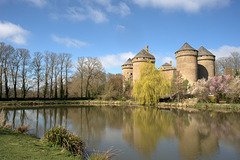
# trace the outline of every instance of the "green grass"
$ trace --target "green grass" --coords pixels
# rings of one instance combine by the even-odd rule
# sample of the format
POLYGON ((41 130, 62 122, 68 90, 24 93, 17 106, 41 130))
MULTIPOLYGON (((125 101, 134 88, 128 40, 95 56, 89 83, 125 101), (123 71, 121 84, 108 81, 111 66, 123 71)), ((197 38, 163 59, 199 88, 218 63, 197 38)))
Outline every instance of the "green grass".
POLYGON ((50 160, 58 159, 56 160, 80 159, 80 157, 75 157, 68 151, 62 149, 64 148, 58 147, 50 147, 47 142, 42 142, 39 138, 32 136, 20 133, 17 133, 12 131, 8 129, 2 128, 0 126, 0 159, 3 160, 12 159, 16 160, 33 159, 40 159, 42 160, 47 159, 45 160, 52 159, 50 160))

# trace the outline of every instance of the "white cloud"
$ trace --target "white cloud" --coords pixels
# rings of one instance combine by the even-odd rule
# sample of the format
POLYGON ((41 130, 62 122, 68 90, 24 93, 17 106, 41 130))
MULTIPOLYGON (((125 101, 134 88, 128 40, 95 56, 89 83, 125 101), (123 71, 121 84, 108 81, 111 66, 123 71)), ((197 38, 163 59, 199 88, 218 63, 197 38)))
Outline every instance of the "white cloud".
POLYGON ((169 63, 170 65, 170 61, 172 61, 172 65, 175 66, 176 66, 176 60, 171 57, 163 57, 162 60, 163 63, 169 63))
POLYGON ((0 20, 0 39, 3 40, 9 41, 17 44, 26 44, 26 39, 29 33, 30 32, 26 30, 21 27, 21 26, 13 24, 14 23, 6 22, 1 22, 0 20))
POLYGON ((68 47, 72 47, 79 48, 87 45, 87 43, 74 39, 70 38, 62 38, 55 35, 52 35, 53 42, 54 41, 58 43, 66 45, 68 47))
POLYGON ((125 3, 121 2, 120 2, 118 6, 114 6, 110 4, 106 6, 107 11, 113 13, 118 14, 124 17, 125 16, 129 15, 131 13, 130 9, 125 3))
POLYGON ((116 28, 116 30, 120 32, 124 32, 125 30, 125 26, 121 25, 117 25, 116 28))
POLYGON ((91 8, 92 7, 89 7, 87 8, 88 12, 88 17, 94 21, 94 22, 98 23, 107 22, 108 20, 105 14, 99 10, 91 8))
POLYGON ((30 3, 40 8, 44 7, 47 3, 47 0, 23 0, 30 3))
POLYGON ((125 16, 130 14, 131 13, 130 9, 126 3, 122 2, 121 2, 117 5, 112 5, 111 0, 95 0, 95 2, 103 6, 104 6, 107 11, 108 12, 118 14, 124 17, 125 16))
POLYGON ((77 21, 91 20, 95 22, 96 23, 102 23, 107 22, 109 21, 108 16, 109 13, 111 13, 119 15, 122 17, 126 16, 131 13, 130 9, 126 3, 122 2, 120 2, 116 5, 112 5, 112 4, 111 0, 78 0, 78 2, 79 4, 76 3, 76 5, 68 7, 66 7, 66 14, 52 13, 50 15, 51 18, 56 20, 60 18, 61 17, 72 20, 77 21))
POLYGON ((209 49, 209 51, 213 53, 216 57, 216 59, 222 57, 226 57, 230 56, 232 52, 239 52, 240 54, 240 46, 238 47, 231 46, 225 45, 217 49, 209 49))
POLYGON ((103 65, 105 69, 111 69, 115 67, 119 67, 118 68, 125 63, 128 59, 128 58, 132 58, 136 55, 131 52, 128 52, 126 53, 115 54, 103 56, 99 57, 99 58, 103 65))
POLYGON ((166 9, 182 9, 188 12, 197 12, 203 8, 211 8, 225 6, 229 4, 230 0, 134 0, 132 1, 142 7, 150 7, 166 9))
POLYGON ((67 14, 65 16, 66 18, 70 18, 70 19, 78 21, 82 21, 87 19, 91 19, 92 20, 96 23, 100 23, 107 22, 108 20, 106 16, 102 11, 95 9, 94 9, 91 7, 84 8, 76 7, 70 7, 69 9, 68 7, 67 14))

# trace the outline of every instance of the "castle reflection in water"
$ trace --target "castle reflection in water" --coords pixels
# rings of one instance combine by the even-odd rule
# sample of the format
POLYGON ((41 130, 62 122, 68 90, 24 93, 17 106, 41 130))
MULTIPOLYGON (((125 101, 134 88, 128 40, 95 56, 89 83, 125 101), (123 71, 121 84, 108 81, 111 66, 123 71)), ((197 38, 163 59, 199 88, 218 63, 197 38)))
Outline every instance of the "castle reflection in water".
POLYGON ((115 159, 164 159, 168 158, 175 159, 204 159, 208 158, 215 159, 223 159, 228 157, 234 159, 240 158, 240 113, 234 113, 212 112, 208 111, 191 113, 179 110, 164 111, 148 107, 138 107, 134 108, 124 107, 112 107, 106 106, 86 107, 79 107, 69 108, 64 107, 44 108, 13 110, 4 110, 4 115, 5 119, 4 124, 11 124, 13 128, 22 125, 30 124, 31 126, 29 133, 37 136, 42 137, 46 131, 55 126, 64 126, 75 133, 82 136, 85 140, 90 148, 95 149, 106 150, 112 146, 121 152, 115 159))

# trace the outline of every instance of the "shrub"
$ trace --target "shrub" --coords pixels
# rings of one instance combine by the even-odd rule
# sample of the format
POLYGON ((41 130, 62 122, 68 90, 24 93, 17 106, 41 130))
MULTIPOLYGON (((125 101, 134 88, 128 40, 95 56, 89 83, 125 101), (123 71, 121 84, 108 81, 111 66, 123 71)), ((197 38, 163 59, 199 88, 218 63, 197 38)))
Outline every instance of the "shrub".
POLYGON ((200 79, 200 81, 199 79, 191 89, 191 94, 192 94, 198 98, 201 102, 206 102, 208 100, 209 90, 209 82, 204 79, 200 79))
POLYGON ((88 160, 111 160, 117 155, 117 151, 112 149, 112 146, 111 148, 107 150, 104 154, 102 154, 98 152, 91 154, 88 158, 88 160))
POLYGON ((223 75, 225 76, 218 76, 211 78, 209 83, 209 87, 211 94, 215 95, 217 99, 217 101, 222 100, 226 99, 225 98, 226 93, 230 90, 229 89, 228 85, 231 79, 231 76, 227 75, 223 75))
POLYGON ((28 132, 31 126, 28 124, 26 125, 20 126, 14 129, 15 132, 26 133, 28 132))
POLYGON ((76 135, 74 135, 70 132, 68 132, 66 128, 62 127, 59 126, 51 129, 46 133, 44 139, 48 141, 51 145, 56 146, 60 146, 71 152, 74 155, 84 155, 85 149, 85 144, 81 137, 76 135))

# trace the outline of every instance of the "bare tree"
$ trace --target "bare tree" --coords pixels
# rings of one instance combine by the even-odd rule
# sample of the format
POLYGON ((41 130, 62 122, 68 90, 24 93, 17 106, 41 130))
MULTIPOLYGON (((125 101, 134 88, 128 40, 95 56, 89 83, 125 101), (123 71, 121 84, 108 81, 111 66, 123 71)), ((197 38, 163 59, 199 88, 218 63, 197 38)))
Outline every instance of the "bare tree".
POLYGON ((0 98, 2 98, 2 85, 3 81, 2 83, 3 70, 4 64, 3 66, 4 62, 4 58, 5 54, 4 56, 5 52, 4 49, 5 51, 5 43, 1 42, 0 45, 0 64, 1 62, 0 67, 0 98))
POLYGON ((83 96, 83 81, 85 70, 86 70, 85 65, 85 57, 78 57, 77 62, 75 66, 75 67, 77 70, 80 76, 80 90, 81 92, 80 91, 81 95, 81 99, 83 96))
POLYGON ((60 69, 60 98, 62 99, 64 96, 63 81, 63 73, 64 69, 65 57, 66 54, 64 53, 60 53, 59 57, 60 69))
POLYGON ((33 75, 36 77, 37 83, 37 98, 39 98, 40 92, 40 82, 42 77, 42 73, 43 67, 41 61, 42 63, 43 56, 41 52, 36 52, 35 51, 34 56, 32 63, 33 73, 34 71, 33 75))
POLYGON ((218 59, 217 59, 216 63, 219 68, 219 70, 222 74, 223 76, 223 74, 227 75, 231 75, 233 74, 232 71, 233 66, 232 68, 231 58, 229 57, 222 57, 218 59))
POLYGON ((29 55, 29 50, 25 49, 18 49, 18 50, 20 54, 21 60, 22 58, 21 65, 21 71, 22 87, 21 86, 22 94, 22 98, 25 98, 28 90, 26 83, 27 77, 28 68, 27 68, 29 64, 29 62, 31 58, 30 53, 29 55))
POLYGON ((5 47, 5 54, 3 58, 4 60, 4 69, 5 85, 5 97, 8 98, 9 98, 9 90, 8 81, 8 77, 10 65, 9 66, 10 62, 10 58, 13 53, 14 53, 15 49, 10 45, 9 45, 5 47))
POLYGON ((15 52, 15 54, 12 54, 11 59, 10 67, 11 71, 11 75, 14 89, 14 98, 17 98, 17 86, 18 74, 20 66, 20 64, 22 60, 21 54, 19 53, 21 53, 21 49, 17 49, 15 52))
POLYGON ((50 56, 50 98, 54 97, 53 96, 53 85, 54 71, 55 67, 57 64, 57 59, 58 57, 56 53, 51 52, 49 56, 50 56))
POLYGON ((87 57, 87 60, 85 61, 86 69, 85 73, 86 79, 86 92, 85 94, 87 98, 88 96, 88 89, 90 82, 91 78, 93 78, 99 74, 99 73, 103 71, 103 67, 101 63, 97 58, 87 57))
POLYGON ((57 57, 54 69, 54 74, 55 80, 54 84, 55 98, 58 98, 58 93, 57 92, 58 86, 57 88, 58 75, 60 70, 59 69, 59 56, 57 56, 57 57))
POLYGON ((122 82, 123 84, 123 79, 122 74, 110 74, 110 72, 107 76, 107 82, 104 89, 104 99, 115 99, 115 100, 119 98, 122 94, 123 87, 122 82))
POLYGON ((44 65, 45 71, 45 81, 44 90, 44 94, 43 95, 45 99, 48 91, 48 81, 50 69, 51 68, 49 64, 50 62, 50 52, 46 51, 45 54, 44 58, 45 66, 44 65))
POLYGON ((240 56, 239 52, 232 52, 230 58, 231 58, 230 61, 232 64, 235 77, 236 76, 238 76, 240 72, 240 56))
POLYGON ((71 54, 67 54, 66 52, 65 57, 65 87, 66 91, 65 98, 68 98, 68 74, 72 65, 72 63, 71 59, 72 55, 71 54))

